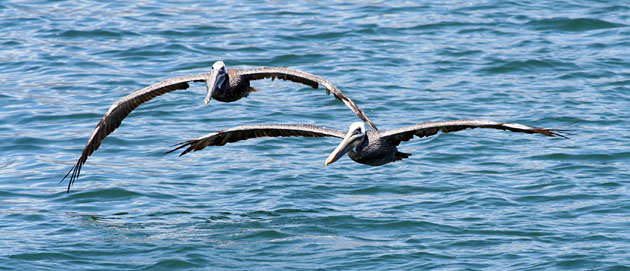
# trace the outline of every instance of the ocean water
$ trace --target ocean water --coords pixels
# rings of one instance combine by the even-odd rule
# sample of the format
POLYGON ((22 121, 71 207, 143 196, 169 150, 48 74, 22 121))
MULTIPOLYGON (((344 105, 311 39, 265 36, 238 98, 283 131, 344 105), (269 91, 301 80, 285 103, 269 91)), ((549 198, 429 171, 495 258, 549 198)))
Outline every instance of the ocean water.
POLYGON ((264 1, 189 1, 40 1, 0 1, 0 270, 317 270, 630 270, 630 6, 627 1, 445 1, 433 4, 398 1, 264 1), (306 71, 330 80, 357 103, 381 129, 393 129, 425 121, 475 118, 570 129, 569 139, 477 129, 403 142, 398 149, 414 154, 402 161, 375 168, 358 164, 345 157, 326 167, 323 162, 340 140, 323 138, 262 138, 215 147, 183 156, 164 154, 175 143, 239 125, 261 123, 309 123, 344 130, 358 118, 338 100, 303 85, 278 80, 253 82, 259 91, 237 102, 204 104, 205 86, 200 83, 159 97, 137 108, 88 160, 69 194, 60 179, 74 165, 97 122, 113 102, 136 90, 171 77, 208 71, 217 59, 232 67, 282 66, 306 71))

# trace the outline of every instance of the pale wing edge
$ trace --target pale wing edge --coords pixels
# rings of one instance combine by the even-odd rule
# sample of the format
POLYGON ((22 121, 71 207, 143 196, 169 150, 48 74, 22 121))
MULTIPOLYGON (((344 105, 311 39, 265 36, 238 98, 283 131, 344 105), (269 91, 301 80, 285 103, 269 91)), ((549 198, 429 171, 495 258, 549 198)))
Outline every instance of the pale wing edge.
POLYGON ((71 186, 78 178, 80 174, 81 168, 91 154, 98 149, 102 141, 110 134, 119 127, 125 117, 126 117, 136 108, 142 104, 160 95, 177 90, 186 89, 189 87, 188 82, 200 82, 205 81, 209 74, 205 73, 203 74, 188 75, 167 79, 134 92, 116 101, 108 110, 98 123, 84 148, 81 155, 75 164, 62 179, 60 182, 62 182, 70 175, 70 179, 68 185, 67 192, 69 192, 71 186))
POLYGON ((362 120, 375 130, 378 130, 376 126, 362 110, 347 96, 342 92, 331 82, 321 77, 305 72, 297 70, 280 67, 261 67, 261 68, 246 70, 239 70, 240 75, 252 80, 271 78, 272 80, 276 78, 302 83, 310 86, 314 88, 318 88, 318 84, 320 84, 326 88, 326 93, 329 94, 332 92, 335 98, 341 100, 347 106, 362 120))
POLYGON ((343 138, 346 132, 342 131, 308 124, 261 124, 259 125, 244 125, 205 135, 196 139, 184 141, 176 145, 177 147, 167 152, 170 153, 181 149, 186 148, 180 155, 181 156, 189 152, 201 150, 208 146, 222 146, 226 144, 249 139, 261 137, 330 137, 343 138))
POLYGON ((541 134, 546 136, 568 138, 568 137, 562 134, 565 130, 550 128, 543 128, 513 123, 489 121, 485 120, 451 120, 447 121, 430 121, 393 130, 384 132, 382 136, 392 138, 397 145, 402 141, 406 141, 411 139, 415 136, 422 138, 434 135, 439 132, 448 133, 468 129, 483 128, 487 128, 532 134, 541 134))

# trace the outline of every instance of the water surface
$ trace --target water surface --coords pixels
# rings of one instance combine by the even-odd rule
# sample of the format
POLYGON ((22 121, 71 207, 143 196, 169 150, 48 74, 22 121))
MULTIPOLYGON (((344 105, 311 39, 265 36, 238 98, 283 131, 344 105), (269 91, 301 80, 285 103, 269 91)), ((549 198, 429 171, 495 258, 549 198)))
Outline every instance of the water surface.
POLYGON ((425 4, 386 1, 280 2, 121 2, 44 0, 0 2, 0 146, 0 269, 164 270, 181 269, 311 269, 582 270, 629 270, 630 234, 630 151, 627 146, 630 139, 630 8, 625 1, 474 1, 425 4), (354 100, 381 129, 392 129, 425 121, 478 118, 573 130, 569 140, 480 129, 409 141, 400 145, 400 151, 414 153, 409 159, 380 167, 368 167, 344 158, 326 168, 323 161, 339 142, 335 139, 301 138, 258 139, 212 148, 181 157, 163 154, 171 144, 234 126, 257 123, 309 123, 343 130, 358 118, 338 100, 303 85, 279 81, 257 81, 253 85, 261 90, 238 102, 202 104, 205 88, 201 83, 160 97, 136 109, 88 160, 70 195, 59 181, 78 158, 95 125, 113 102, 136 90, 170 77, 208 71, 217 59, 232 67, 283 66, 302 70, 327 78, 354 100))

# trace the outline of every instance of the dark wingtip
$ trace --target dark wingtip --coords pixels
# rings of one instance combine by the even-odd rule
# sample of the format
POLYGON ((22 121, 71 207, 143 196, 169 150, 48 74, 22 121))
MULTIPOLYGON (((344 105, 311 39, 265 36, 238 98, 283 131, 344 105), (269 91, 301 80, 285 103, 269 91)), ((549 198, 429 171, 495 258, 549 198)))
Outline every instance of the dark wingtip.
POLYGON ((82 165, 81 160, 79 160, 76 165, 73 166, 64 176, 60 181, 59 183, 62 183, 69 175, 70 177, 68 183, 67 189, 66 193, 68 194, 73 183, 78 179, 82 165))
MULTIPOLYGON (((64 176, 59 182, 60 185, 68 176, 69 176, 72 171, 73 173, 74 168, 76 167, 76 165, 72 167, 64 176)), ((67 190, 67 194, 68 194, 70 190, 70 186, 71 182, 69 181, 68 187, 67 190)))
MULTIPOLYGON (((173 145, 171 146, 177 146, 177 147, 166 152, 164 153, 167 154, 174 152, 187 146, 191 145, 191 142, 189 141, 182 141, 184 142, 180 142, 173 145)), ((179 156, 182 156, 190 151, 188 148, 187 150, 183 151, 179 156)))
POLYGON ((561 129, 545 129, 545 131, 549 134, 544 134, 553 137, 561 137, 567 139, 569 139, 569 137, 565 135, 571 135, 571 133, 569 133, 569 130, 561 129))
POLYGON ((543 131, 547 133, 542 133, 548 136, 555 137, 561 137, 565 139, 569 139, 570 138, 566 135, 574 135, 574 134, 570 132, 573 130, 567 129, 561 129, 565 127, 571 126, 577 122, 577 120, 566 125, 552 128, 546 128, 542 129, 543 131))
POLYGON ((59 184, 63 182, 74 168, 74 165, 64 176, 59 182, 59 184))

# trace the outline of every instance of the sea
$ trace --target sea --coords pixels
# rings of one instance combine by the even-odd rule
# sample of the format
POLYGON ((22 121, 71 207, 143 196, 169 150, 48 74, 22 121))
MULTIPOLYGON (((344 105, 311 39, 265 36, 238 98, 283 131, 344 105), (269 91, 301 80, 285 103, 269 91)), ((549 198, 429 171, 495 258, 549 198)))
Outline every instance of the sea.
POLYGON ((14 0, 0 2, 0 225, 0 270, 630 270, 630 3, 626 1, 480 1, 189 1, 14 0), (181 156, 167 152, 177 143, 241 125, 282 123, 311 124, 345 131, 357 118, 345 105, 324 90, 288 81, 257 80, 251 83, 258 91, 234 103, 203 102, 207 87, 201 83, 157 97, 135 109, 87 160, 78 179, 67 194, 68 179, 61 180, 76 162, 97 123, 113 103, 131 93, 169 78, 207 72, 221 59, 228 68, 288 67, 326 78, 353 100, 381 130, 395 129, 427 121, 480 119, 562 129, 568 139, 481 128, 412 139, 397 146, 412 157, 377 167, 356 163, 346 156, 326 167, 324 161, 340 142, 339 138, 264 137, 215 146, 181 156))

